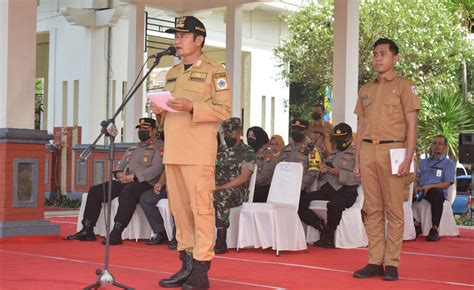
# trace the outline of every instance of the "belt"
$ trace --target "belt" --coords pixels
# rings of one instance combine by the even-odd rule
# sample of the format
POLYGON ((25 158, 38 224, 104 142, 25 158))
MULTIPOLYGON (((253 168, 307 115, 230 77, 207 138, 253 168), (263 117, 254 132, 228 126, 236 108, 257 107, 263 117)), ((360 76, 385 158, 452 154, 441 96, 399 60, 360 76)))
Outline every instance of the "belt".
POLYGON ((388 140, 375 140, 367 139, 363 139, 364 142, 375 144, 377 145, 378 144, 383 144, 396 143, 400 143, 405 141, 388 140))

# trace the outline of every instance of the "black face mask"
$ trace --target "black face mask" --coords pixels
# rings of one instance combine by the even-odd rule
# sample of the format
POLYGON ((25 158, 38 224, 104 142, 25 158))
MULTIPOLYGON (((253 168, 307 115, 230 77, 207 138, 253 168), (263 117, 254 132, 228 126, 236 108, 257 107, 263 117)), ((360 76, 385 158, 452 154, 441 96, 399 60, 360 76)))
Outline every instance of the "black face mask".
POLYGON ((304 135, 304 134, 298 131, 291 131, 291 138, 292 138, 294 142, 298 143, 303 141, 304 135))
POLYGON ((248 145, 252 147, 255 150, 257 146, 257 140, 254 138, 247 138, 248 145))
POLYGON ((237 141, 236 138, 229 136, 224 136, 224 140, 227 146, 227 147, 231 148, 235 145, 237 141))
POLYGON ((312 118, 315 120, 318 120, 322 118, 322 114, 320 113, 313 112, 312 114, 312 118))
POLYGON ((347 149, 351 144, 350 140, 346 140, 342 141, 335 141, 336 147, 339 151, 343 151, 347 149))
POLYGON ((150 137, 149 131, 141 130, 139 130, 138 133, 138 137, 141 142, 147 141, 150 137))

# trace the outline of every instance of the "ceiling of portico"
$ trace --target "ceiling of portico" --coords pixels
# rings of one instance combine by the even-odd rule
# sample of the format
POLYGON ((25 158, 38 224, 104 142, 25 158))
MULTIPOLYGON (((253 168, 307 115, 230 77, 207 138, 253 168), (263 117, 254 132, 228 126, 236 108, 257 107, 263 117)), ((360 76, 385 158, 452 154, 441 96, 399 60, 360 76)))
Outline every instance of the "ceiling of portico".
POLYGON ((307 2, 309 0, 234 0, 121 0, 121 2, 133 4, 142 4, 148 7, 167 11, 178 14, 185 14, 188 12, 193 12, 218 9, 224 8, 228 6, 233 6, 242 5, 244 9, 253 9, 257 7, 260 9, 278 11, 294 11, 303 3, 307 2))

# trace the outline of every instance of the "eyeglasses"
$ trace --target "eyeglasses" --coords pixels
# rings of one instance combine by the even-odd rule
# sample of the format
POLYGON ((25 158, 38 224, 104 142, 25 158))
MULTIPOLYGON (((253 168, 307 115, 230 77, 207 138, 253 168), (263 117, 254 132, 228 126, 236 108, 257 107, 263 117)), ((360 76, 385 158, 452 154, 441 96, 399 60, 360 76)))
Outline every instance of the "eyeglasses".
POLYGON ((270 143, 270 146, 279 146, 279 144, 277 143, 270 143))
POLYGON ((439 146, 447 145, 443 142, 432 142, 432 145, 439 146))

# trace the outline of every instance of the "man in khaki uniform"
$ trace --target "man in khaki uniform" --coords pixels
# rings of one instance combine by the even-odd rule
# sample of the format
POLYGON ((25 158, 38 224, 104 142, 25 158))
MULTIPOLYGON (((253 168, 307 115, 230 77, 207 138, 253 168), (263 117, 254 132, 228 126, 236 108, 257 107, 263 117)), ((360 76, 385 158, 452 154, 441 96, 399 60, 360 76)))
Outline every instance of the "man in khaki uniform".
MULTIPOLYGON (((179 112, 163 112, 165 140, 164 161, 167 178, 168 198, 176 226, 176 235, 182 268, 170 278, 161 280, 160 285, 164 287, 183 287, 183 289, 209 289, 208 271, 214 254, 214 235, 215 227, 213 197, 215 186, 215 169, 217 150, 217 133, 218 123, 229 118, 231 110, 231 99, 230 86, 226 71, 222 65, 210 60, 201 52, 206 35, 206 30, 202 22, 192 16, 183 16, 177 20, 175 28, 165 31, 175 34, 176 55, 182 58, 181 63, 171 68, 166 77, 165 91, 170 91, 174 99, 166 105, 179 112)), ((153 104, 151 107, 156 114, 161 112, 153 104)))
POLYGON ((323 118, 325 113, 325 109, 323 104, 314 104, 312 108, 312 119, 309 124, 308 130, 310 139, 312 144, 316 145, 320 150, 323 158, 327 158, 328 154, 333 150, 333 143, 332 138, 333 130, 333 126, 330 122, 325 122, 323 118), (322 142, 318 140, 322 138, 322 142))
POLYGON ((352 274, 357 278, 365 278, 375 276, 383 276, 384 280, 397 280, 404 225, 403 203, 407 197, 403 187, 415 151, 417 130, 417 117, 420 106, 415 87, 412 82, 397 75, 394 69, 395 64, 399 59, 397 45, 390 39, 378 39, 373 46, 372 64, 379 77, 365 85, 360 89, 354 113, 358 115, 358 127, 356 143, 356 157, 354 173, 361 176, 362 185, 364 192, 364 201, 363 210, 365 214, 365 227, 369 238, 368 265, 352 274), (406 148, 406 157, 399 167, 398 174, 392 176, 389 149, 406 148), (387 220, 387 238, 385 238, 385 216, 387 220))

